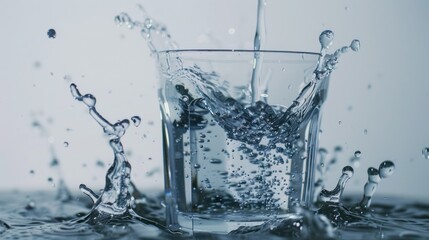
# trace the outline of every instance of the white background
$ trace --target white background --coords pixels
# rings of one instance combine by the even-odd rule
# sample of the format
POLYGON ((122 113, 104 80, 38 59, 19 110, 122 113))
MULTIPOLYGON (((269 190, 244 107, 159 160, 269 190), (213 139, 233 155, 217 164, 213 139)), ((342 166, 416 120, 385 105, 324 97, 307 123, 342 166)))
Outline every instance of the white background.
MULTIPOLYGON (((163 187, 160 122, 156 89, 157 79, 155 63, 138 31, 115 26, 113 18, 123 10, 138 20, 140 16, 135 3, 141 3, 151 16, 166 24, 175 40, 184 48, 218 47, 229 48, 251 48, 256 18, 256 1, 203 1, 197 0, 175 1, 52 1, 9 1, 1 0, 0 5, 0 81, 1 85, 0 104, 0 189, 54 189, 46 179, 51 176, 56 183, 59 179, 54 170, 48 167, 51 159, 47 137, 40 134, 31 124, 36 119, 46 126, 53 141, 67 185, 75 191, 80 183, 100 189, 104 183, 104 174, 113 156, 100 128, 88 114, 86 108, 70 96, 69 84, 74 81, 83 93, 93 93, 97 98, 98 111, 112 122, 135 115, 141 116, 143 121, 139 129, 131 126, 123 140, 125 148, 131 151, 132 177, 137 186, 143 190, 163 187), (56 39, 49 39, 46 32, 53 27, 57 33, 56 39), (96 160, 105 161, 106 168, 95 167, 96 160), (67 140, 69 147, 62 145, 67 140)), ((335 32, 335 41, 332 50, 348 44, 355 38, 361 39, 361 51, 344 56, 331 78, 329 95, 324 107, 320 146, 331 151, 337 144, 343 147, 339 162, 330 174, 329 186, 333 188, 341 170, 356 150, 362 151, 361 163, 345 192, 361 192, 366 179, 366 169, 388 159, 396 163, 395 175, 381 182, 378 196, 393 194, 418 198, 429 198, 429 192, 426 186, 429 168, 429 160, 422 157, 422 147, 429 147, 428 105, 429 95, 429 80, 427 75, 429 47, 429 1, 293 1, 267 0, 266 14, 267 34, 266 49, 319 51, 318 34, 328 28, 335 32)))

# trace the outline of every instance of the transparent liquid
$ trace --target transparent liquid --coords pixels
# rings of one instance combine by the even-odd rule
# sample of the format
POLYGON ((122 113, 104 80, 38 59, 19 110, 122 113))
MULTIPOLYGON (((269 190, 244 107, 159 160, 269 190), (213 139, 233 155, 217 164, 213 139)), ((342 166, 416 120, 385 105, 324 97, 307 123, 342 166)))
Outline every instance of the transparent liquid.
MULTIPOLYGON (((325 231, 319 229, 310 218, 290 218, 289 224, 279 223, 263 224, 253 228, 241 229, 242 233, 231 233, 227 235, 219 235, 215 233, 199 233, 193 237, 179 236, 135 220, 124 220, 107 224, 70 223, 69 221, 85 214, 90 210, 91 204, 86 198, 74 198, 67 203, 57 200, 52 192, 1 192, 0 197, 0 239, 7 239, 156 239, 257 239, 262 237, 266 239, 321 239, 325 231), (28 197, 32 199, 33 207, 29 207, 28 197)), ((358 215, 349 213, 345 214, 344 207, 331 206, 329 210, 332 214, 328 215, 332 221, 344 220, 334 232, 333 239, 426 239, 429 234, 429 204, 413 200, 390 197, 378 197, 374 202, 370 211, 365 215, 358 215)), ((163 197, 158 197, 146 197, 146 204, 138 205, 140 209, 140 214, 148 216, 159 222, 165 221, 164 215, 165 210, 162 206, 163 197)), ((343 199, 345 206, 351 205, 359 200, 360 196, 350 196, 343 199)), ((158 196, 162 196, 161 192, 158 196)))
MULTIPOLYGON (((90 115, 99 123, 110 138, 109 142, 115 155, 113 163, 106 175, 106 184, 99 196, 83 184, 80 189, 91 198, 92 202, 73 197, 61 180, 56 195, 45 192, 4 192, 0 194, 0 239, 120 239, 254 239, 263 237, 269 239, 319 239, 323 238, 346 239, 411 239, 426 238, 429 234, 429 204, 389 197, 373 199, 378 182, 393 173, 394 164, 385 160, 378 169, 368 168, 368 181, 364 188, 364 195, 358 204, 359 197, 340 198, 346 182, 352 176, 353 168, 346 166, 337 186, 333 191, 322 190, 320 196, 323 202, 303 208, 294 208, 293 202, 303 197, 293 194, 312 189, 312 181, 306 182, 302 172, 309 167, 295 159, 305 146, 306 139, 302 137, 279 139, 309 127, 308 110, 314 109, 306 104, 307 99, 317 96, 318 82, 331 73, 342 53, 359 50, 360 44, 357 40, 331 54, 326 51, 332 43, 333 35, 332 31, 324 31, 320 36, 321 56, 312 81, 303 89, 292 108, 269 105, 262 99, 266 89, 259 88, 261 80, 260 65, 264 57, 255 53, 253 71, 249 85, 251 100, 249 105, 214 91, 206 91, 211 88, 195 82, 204 98, 178 107, 177 111, 186 105, 187 127, 176 122, 165 122, 168 128, 172 128, 175 136, 164 135, 167 148, 173 144, 181 151, 166 152, 166 156, 176 158, 175 164, 182 164, 183 171, 175 175, 174 185, 184 196, 172 196, 170 191, 152 198, 139 192, 130 179, 131 167, 127 161, 120 140, 130 123, 127 119, 112 125, 95 110, 96 99, 90 94, 81 95, 75 86, 71 88, 73 96, 88 107, 90 115), (180 226, 197 231, 192 237, 171 232, 171 226, 166 226, 167 218, 176 214, 180 226), (229 139, 224 145, 204 146, 215 138, 229 139), (276 125, 283 127, 288 124, 287 132, 272 134, 276 125), (251 120, 241 124, 247 131, 237 131, 235 121, 251 120), (178 198, 177 209, 165 209, 165 205, 172 206, 171 200, 178 198), (239 119, 252 112, 261 117, 239 119), (255 119, 264 128, 253 128, 255 119), (286 175, 282 171, 291 169, 294 174, 286 175), (192 145, 202 151, 190 151, 192 145), (236 211, 247 210, 245 214, 236 211)), ((156 54, 161 44, 170 49, 176 48, 164 26, 146 17, 144 23, 133 22, 125 13, 114 19, 120 23, 126 23, 129 28, 139 27, 152 52, 156 54)), ((259 0, 258 21, 255 37, 255 51, 260 49, 264 39, 263 1, 259 0)), ((60 180, 59 163, 52 148, 53 161, 50 166, 57 168, 60 180)), ((137 128, 141 120, 137 115, 130 119, 137 128)), ((55 38, 55 30, 49 29, 48 38, 55 38)), ((190 101, 189 96, 182 95, 182 102, 190 101)), ((423 148, 422 154, 426 157, 428 150, 423 148)), ((355 153, 356 160, 361 153, 355 153)))

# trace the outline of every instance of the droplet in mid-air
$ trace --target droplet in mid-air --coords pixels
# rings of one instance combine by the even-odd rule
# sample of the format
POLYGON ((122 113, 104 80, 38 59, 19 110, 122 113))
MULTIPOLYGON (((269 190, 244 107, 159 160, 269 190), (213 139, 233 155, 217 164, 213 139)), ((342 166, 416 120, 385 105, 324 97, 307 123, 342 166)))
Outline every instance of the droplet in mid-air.
POLYGON ((357 158, 360 158, 361 156, 361 151, 358 150, 354 152, 354 156, 357 158))
POLYGON ((53 29, 49 29, 47 33, 48 37, 53 39, 56 38, 56 31, 53 29))
POLYGON ((426 147, 422 149, 422 154, 424 158, 429 159, 429 147, 426 147))
POLYGON ((356 39, 355 39, 351 42, 350 47, 353 51, 358 52, 360 48, 360 41, 356 39))
POLYGON ((131 118, 131 119, 135 127, 138 127, 139 126, 141 122, 141 118, 138 116, 134 116, 132 117, 131 118))
POLYGON ((327 49, 332 45, 334 37, 334 33, 330 30, 326 30, 322 32, 319 37, 319 41, 321 45, 322 49, 327 49))
POLYGON ((382 162, 379 167, 379 174, 381 178, 386 178, 393 174, 395 167, 394 163, 391 161, 387 161, 389 160, 382 162))

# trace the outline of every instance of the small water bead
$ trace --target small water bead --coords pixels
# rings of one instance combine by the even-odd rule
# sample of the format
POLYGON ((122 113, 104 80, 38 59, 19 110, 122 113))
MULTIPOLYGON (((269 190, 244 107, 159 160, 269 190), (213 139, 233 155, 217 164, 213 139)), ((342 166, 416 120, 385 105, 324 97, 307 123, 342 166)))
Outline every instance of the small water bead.
POLYGON ((319 37, 319 41, 321 45, 322 49, 327 49, 332 45, 334 37, 334 33, 330 30, 326 30, 322 32, 319 37))
POLYGON ((341 152, 343 150, 341 146, 337 145, 339 146, 335 146, 334 151, 335 152, 341 152))
POLYGON ((99 160, 96 161, 96 166, 100 167, 104 167, 105 165, 103 161, 99 160))
POLYGON ((382 162, 379 167, 379 174, 381 178, 386 178, 392 175, 394 171, 395 167, 394 163, 391 161, 387 161, 389 160, 382 162))
POLYGON ((361 152, 362 151, 358 150, 354 152, 354 156, 357 158, 360 158, 361 156, 361 152))
POLYGON ((360 41, 356 39, 355 39, 351 42, 350 47, 354 52, 358 52, 360 49, 360 41))
POLYGON ((63 145, 64 147, 68 147, 69 145, 70 144, 66 141, 64 141, 63 145))
POLYGON ((131 118, 131 119, 135 127, 138 127, 139 126, 141 122, 141 118, 138 116, 134 116, 132 117, 131 118))
POLYGON ((350 178, 352 177, 354 173, 354 169, 350 166, 346 166, 342 169, 342 173, 346 175, 350 178))
POLYGON ((202 166, 201 165, 197 163, 192 166, 196 169, 198 169, 202 166))
POLYGON ((54 158, 53 158, 50 164, 51 167, 54 167, 59 165, 59 163, 58 159, 54 158))
POLYGON ((55 29, 49 29, 47 33, 48 37, 52 39, 56 38, 56 33, 55 29))
POLYGON ((429 159, 429 147, 426 147, 422 149, 422 154, 425 159, 429 159))

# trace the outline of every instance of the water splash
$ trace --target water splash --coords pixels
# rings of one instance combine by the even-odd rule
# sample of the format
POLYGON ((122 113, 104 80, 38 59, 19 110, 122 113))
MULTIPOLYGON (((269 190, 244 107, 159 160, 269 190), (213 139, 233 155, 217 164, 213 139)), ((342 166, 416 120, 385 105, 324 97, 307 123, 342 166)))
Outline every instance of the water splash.
POLYGON ((134 219, 144 223, 156 226, 163 230, 165 227, 159 223, 138 215, 133 209, 135 206, 135 199, 141 197, 130 180, 131 166, 127 159, 121 140, 130 124, 129 120, 125 119, 112 124, 101 115, 96 109, 96 98, 91 94, 86 94, 82 95, 75 84, 71 84, 70 89, 72 96, 78 101, 82 102, 88 107, 89 113, 93 118, 102 128, 104 132, 109 138, 109 143, 114 155, 114 161, 106 173, 105 186, 99 195, 83 184, 80 185, 79 189, 92 200, 93 206, 90 212, 74 222, 84 222, 97 225, 120 222, 126 223, 128 220, 134 219))
POLYGON ((319 196, 319 200, 323 202, 339 203, 341 199, 342 194, 345 188, 347 181, 353 176, 354 172, 353 168, 351 166, 347 166, 342 169, 342 174, 335 188, 331 191, 329 191, 325 189, 322 190, 319 196))
POLYGON ((342 147, 340 146, 336 146, 330 154, 325 148, 319 148, 318 153, 318 158, 316 168, 318 175, 316 176, 317 178, 314 185, 314 201, 317 201, 318 197, 320 193, 324 188, 328 177, 328 173, 330 172, 331 167, 335 165, 338 161, 338 154, 342 151, 342 147), (327 159, 330 158, 329 160, 327 159))
POLYGON ((370 167, 367 172, 368 174, 368 180, 364 187, 364 193, 363 197, 361 201, 354 209, 363 212, 369 208, 370 207, 372 198, 375 193, 379 183, 380 183, 381 179, 386 178, 392 175, 394 171, 395 166, 393 162, 388 160, 381 163, 378 170, 376 168, 370 167))
POLYGON ((248 227, 246 226, 241 227, 229 233, 230 235, 242 238, 251 237, 252 239, 256 236, 266 238, 267 236, 274 237, 281 237, 278 239, 333 239, 335 236, 335 230, 327 217, 323 215, 318 215, 311 211, 301 207, 294 207, 289 215, 281 219, 279 219, 268 221, 260 225, 248 227))
POLYGON ((357 52, 360 50, 360 41, 356 39, 353 40, 349 46, 344 46, 338 49, 332 54, 328 54, 328 50, 333 43, 334 37, 334 32, 330 30, 324 30, 319 36, 319 41, 321 45, 320 56, 319 62, 315 72, 316 76, 316 79, 323 79, 327 75, 329 75, 338 63, 338 59, 342 56, 341 55, 347 52, 351 49, 352 51, 357 52))
POLYGON ((120 26, 124 25, 130 29, 138 28, 141 34, 146 41, 146 43, 150 50, 152 54, 156 53, 163 50, 167 50, 178 49, 177 45, 172 39, 165 25, 156 21, 149 16, 141 5, 137 5, 143 16, 143 22, 133 20, 127 13, 121 13, 114 18, 115 23, 120 26))
MULTIPOLYGON (((128 190, 130 179, 131 166, 130 165, 126 158, 120 138, 124 135, 130 123, 128 119, 121 120, 114 124, 111 124, 98 113, 95 107, 96 103, 96 98, 91 94, 82 95, 75 84, 71 84, 70 89, 72 94, 75 99, 84 103, 89 108, 89 113, 103 129, 104 133, 110 138, 109 143, 114 153, 115 158, 113 163, 109 169, 106 176, 106 183, 100 198, 91 191, 82 191, 92 199, 96 198, 95 204, 95 208, 100 211, 115 215, 119 215, 125 213, 130 208, 131 200, 131 196, 128 190)), ((81 185, 81 189, 86 189, 85 187, 81 185)))

